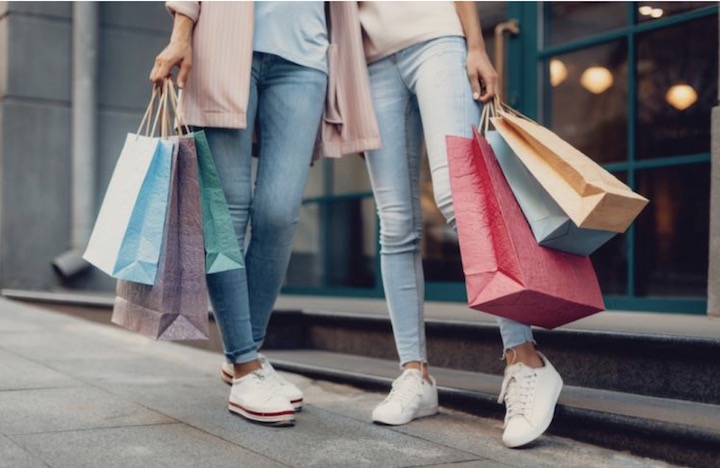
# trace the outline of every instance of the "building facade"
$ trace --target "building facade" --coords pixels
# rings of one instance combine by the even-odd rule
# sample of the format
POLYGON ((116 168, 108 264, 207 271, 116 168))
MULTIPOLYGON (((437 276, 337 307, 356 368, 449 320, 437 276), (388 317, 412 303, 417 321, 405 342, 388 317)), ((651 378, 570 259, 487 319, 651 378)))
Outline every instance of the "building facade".
MULTIPOLYGON (((720 304, 714 293, 720 285, 720 268, 711 253, 720 251, 720 220, 712 203, 720 194, 720 118, 718 104, 718 4, 714 2, 480 2, 479 9, 489 51, 495 51, 495 26, 516 19, 519 31, 504 38, 504 99, 512 106, 549 127, 652 201, 627 233, 618 236, 592 256, 609 309, 717 315, 720 304)), ((66 3, 4 2, 0 28, 0 288, 49 290, 62 289, 112 291, 113 281, 92 270, 70 279, 59 277, 50 266, 53 259, 69 248, 71 240, 71 208, 72 4, 66 3)), ((312 168, 285 288, 285 293, 350 297, 383 297, 379 266, 378 226, 369 180, 361 157, 351 156, 340 160, 324 161, 312 168)), ((97 58, 97 156, 93 197, 99 203, 127 132, 135 129, 151 92, 147 77, 155 55, 166 43, 171 25, 161 3, 99 3, 97 58)), ((429 300, 462 302, 466 298, 456 236, 434 206, 427 166, 421 179, 424 218, 423 255, 429 300)))

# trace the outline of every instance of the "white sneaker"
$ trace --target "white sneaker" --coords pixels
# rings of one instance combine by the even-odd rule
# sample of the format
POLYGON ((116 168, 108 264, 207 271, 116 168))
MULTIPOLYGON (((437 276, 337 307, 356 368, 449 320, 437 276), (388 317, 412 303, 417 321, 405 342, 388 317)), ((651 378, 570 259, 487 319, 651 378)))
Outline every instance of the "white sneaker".
POLYGON ((505 428, 502 440, 507 447, 513 448, 522 446, 531 442, 539 437, 547 430, 553 418, 555 407, 563 385, 561 377, 545 356, 539 353, 544 363, 544 367, 538 368, 532 368, 520 363, 514 364, 506 368, 498 403, 506 402, 505 428))
POLYGON ((250 420, 271 425, 282 426, 294 425, 295 420, 294 409, 287 398, 282 394, 278 386, 265 369, 258 369, 238 379, 234 378, 229 399, 229 410, 250 420))
POLYGON ((375 408, 372 415, 373 422, 391 425, 400 425, 405 424, 417 418, 433 415, 438 412, 438 397, 436 383, 434 379, 430 376, 430 382, 422 377, 421 371, 414 369, 407 369, 393 382, 391 391, 386 399, 375 408))
MULTIPOLYGON (((258 359, 261 364, 263 369, 267 371, 270 379, 274 380, 281 390, 281 392, 291 403, 297 412, 302 411, 303 399, 303 393, 298 387, 279 375, 264 355, 258 353, 258 359)), ((228 384, 232 384, 234 376, 234 368, 232 364, 224 362, 221 367, 221 379, 228 384)))

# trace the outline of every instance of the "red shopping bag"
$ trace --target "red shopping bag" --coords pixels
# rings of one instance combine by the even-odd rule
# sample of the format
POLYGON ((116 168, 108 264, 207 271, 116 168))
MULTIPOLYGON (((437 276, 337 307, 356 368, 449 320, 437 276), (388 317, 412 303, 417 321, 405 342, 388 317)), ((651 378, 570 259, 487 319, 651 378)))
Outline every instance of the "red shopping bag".
POLYGON ((452 193, 469 306, 474 309, 508 318, 523 323, 551 329, 603 310, 604 304, 595 272, 589 258, 552 250, 538 245, 487 141, 475 131, 473 139, 450 136, 446 137, 452 193))

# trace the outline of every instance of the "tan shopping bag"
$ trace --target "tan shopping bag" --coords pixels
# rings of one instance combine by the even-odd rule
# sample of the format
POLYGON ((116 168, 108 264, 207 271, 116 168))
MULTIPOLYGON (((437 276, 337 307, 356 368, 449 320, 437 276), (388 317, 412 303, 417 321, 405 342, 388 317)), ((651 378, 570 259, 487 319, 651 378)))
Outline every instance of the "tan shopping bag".
POLYGON ((521 115, 504 104, 496 103, 497 116, 491 119, 494 126, 513 151, 542 186, 579 228, 592 229, 616 232, 625 232, 649 201, 635 192, 587 156, 549 130, 521 115))

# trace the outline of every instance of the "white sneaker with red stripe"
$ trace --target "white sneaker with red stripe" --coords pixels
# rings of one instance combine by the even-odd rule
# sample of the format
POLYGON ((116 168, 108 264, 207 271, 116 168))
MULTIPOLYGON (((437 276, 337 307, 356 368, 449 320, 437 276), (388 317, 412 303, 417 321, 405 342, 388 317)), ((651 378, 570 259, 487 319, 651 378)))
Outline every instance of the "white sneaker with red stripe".
POLYGON ((289 400, 284 396, 276 383, 265 369, 258 369, 238 379, 233 380, 229 401, 229 411, 238 414, 249 420, 275 426, 289 426, 295 424, 295 411, 289 400))
MULTIPOLYGON (((281 392, 291 403, 295 411, 301 411, 303 403, 303 392, 296 386, 281 376, 276 371, 264 355, 258 353, 258 359, 262 366, 263 370, 267 371, 269 378, 275 381, 276 385, 280 388, 281 392)), ((232 384, 234 376, 234 369, 232 364, 224 362, 221 368, 221 379, 228 384, 232 384)))

